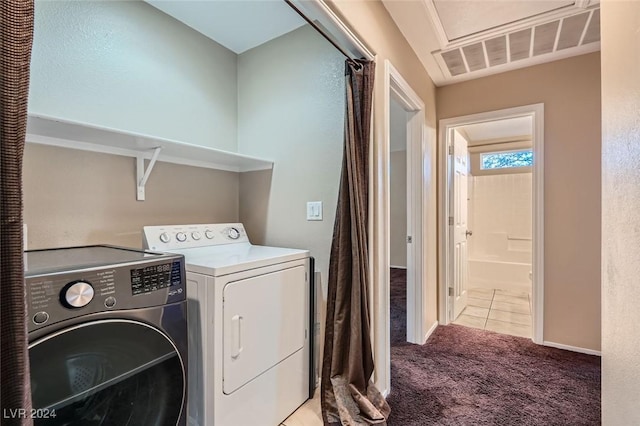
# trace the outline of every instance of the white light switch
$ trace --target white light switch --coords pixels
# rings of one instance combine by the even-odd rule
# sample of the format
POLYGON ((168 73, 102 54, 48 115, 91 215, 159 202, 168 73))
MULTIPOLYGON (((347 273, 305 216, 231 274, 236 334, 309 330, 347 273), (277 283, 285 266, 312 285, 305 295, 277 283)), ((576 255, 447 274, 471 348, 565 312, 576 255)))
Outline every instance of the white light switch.
POLYGON ((322 221, 322 201, 315 201, 311 202, 307 202, 307 221, 322 221))

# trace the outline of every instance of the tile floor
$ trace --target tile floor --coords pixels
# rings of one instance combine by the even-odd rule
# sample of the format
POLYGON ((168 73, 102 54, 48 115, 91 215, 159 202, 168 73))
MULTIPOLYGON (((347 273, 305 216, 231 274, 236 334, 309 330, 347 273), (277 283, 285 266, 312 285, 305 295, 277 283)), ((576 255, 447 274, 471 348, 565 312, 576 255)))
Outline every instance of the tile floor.
POLYGON ((285 420, 281 424, 280 426, 322 426, 323 422, 321 413, 319 388, 317 388, 313 399, 308 400, 301 407, 285 420))
POLYGON ((467 306, 453 323, 460 325, 487 330, 510 335, 531 338, 531 305, 529 293, 523 293, 501 290, 475 288, 468 290, 467 306))

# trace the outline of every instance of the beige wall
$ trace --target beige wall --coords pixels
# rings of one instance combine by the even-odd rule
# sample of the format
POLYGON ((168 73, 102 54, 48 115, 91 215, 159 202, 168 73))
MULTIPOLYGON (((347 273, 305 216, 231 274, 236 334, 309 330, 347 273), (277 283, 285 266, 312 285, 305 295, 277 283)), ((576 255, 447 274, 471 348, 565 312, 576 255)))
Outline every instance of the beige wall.
POLYGON ((407 242, 406 244, 407 231, 407 155, 406 151, 393 151, 390 155, 390 266, 407 267, 407 242))
POLYGON ((407 128, 408 114, 393 97, 390 102, 390 167, 389 171, 390 199, 390 262, 391 266, 407 267, 407 261, 407 171, 407 128))
POLYGON ((437 93, 438 119, 442 119, 534 103, 544 103, 545 145, 545 215, 544 340, 557 343, 595 350, 600 350, 600 246, 601 242, 600 229, 600 54, 594 53, 439 88, 437 93))
POLYGON ((149 225, 238 221, 239 215, 238 199, 239 177, 236 173, 157 162, 146 186, 146 202, 135 201, 135 159, 131 158, 69 149, 27 144, 24 159, 24 221, 28 227, 28 248, 45 248, 65 246, 104 243, 134 247, 142 247, 142 226, 149 225))
POLYGON ((238 131, 239 152, 273 160, 275 165, 272 171, 245 173, 240 180, 240 219, 246 226, 251 239, 260 244, 308 249, 316 259, 316 268, 320 273, 325 296, 331 242, 334 222, 342 158, 344 110, 344 57, 310 26, 306 26, 238 55, 238 114, 240 125, 238 131), (307 201, 323 201, 323 221, 306 221, 306 205, 307 201))
POLYGON ((640 2, 634 1, 619 2, 605 1, 602 5, 602 214, 603 299, 602 310, 603 319, 602 358, 602 419, 604 425, 640 425, 640 407, 637 402, 640 391, 640 368, 638 362, 640 343, 639 322, 640 278, 640 229, 638 225, 640 208, 640 118, 640 40, 638 36, 640 29, 640 2))
POLYGON ((34 41, 32 58, 29 106, 30 112, 197 144, 235 151, 237 119, 236 55, 223 47, 142 1, 50 1, 38 0, 36 6, 34 41))
MULTIPOLYGON (((143 2, 57 2, 37 1, 29 106, 30 113, 48 115, 188 142, 235 150, 237 119, 236 55, 143 2)), ((143 225, 237 221, 239 217, 239 174, 158 162, 154 168, 147 185, 145 202, 138 202, 135 197, 135 160, 131 158, 28 144, 26 148, 24 168, 25 221, 28 226, 28 247, 35 248, 100 243, 142 247, 141 229, 143 225)))

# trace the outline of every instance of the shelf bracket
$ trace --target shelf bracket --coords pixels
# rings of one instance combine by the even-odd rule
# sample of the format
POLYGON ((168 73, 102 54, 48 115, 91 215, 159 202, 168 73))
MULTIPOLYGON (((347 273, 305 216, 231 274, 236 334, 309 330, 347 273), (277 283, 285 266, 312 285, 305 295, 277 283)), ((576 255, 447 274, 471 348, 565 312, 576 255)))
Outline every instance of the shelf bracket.
POLYGON ((136 156, 137 166, 137 173, 136 177, 137 189, 137 201, 145 201, 145 187, 146 183, 155 164, 161 151, 162 147, 158 146, 158 147, 153 148, 154 151, 148 166, 147 165, 146 171, 144 165, 145 156, 141 153, 136 156))

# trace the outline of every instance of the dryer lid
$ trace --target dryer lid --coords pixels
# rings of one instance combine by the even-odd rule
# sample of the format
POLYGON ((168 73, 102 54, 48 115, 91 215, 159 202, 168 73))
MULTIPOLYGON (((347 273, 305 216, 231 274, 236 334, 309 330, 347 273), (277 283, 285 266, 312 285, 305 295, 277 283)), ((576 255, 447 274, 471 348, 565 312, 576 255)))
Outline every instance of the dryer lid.
POLYGON ((187 271, 214 276, 222 276, 246 270, 302 259, 309 257, 309 250, 304 250, 274 247, 253 245, 246 242, 228 245, 201 247, 170 251, 185 256, 186 266, 187 271))

